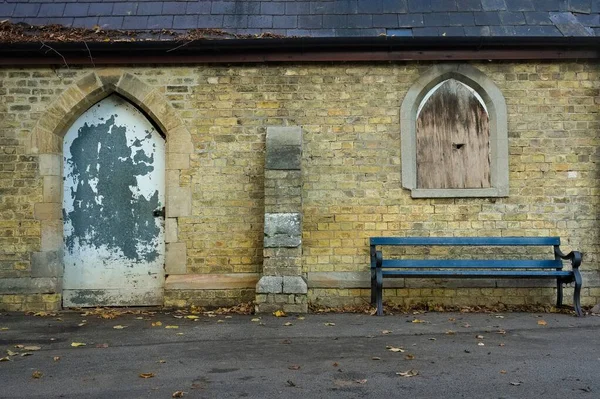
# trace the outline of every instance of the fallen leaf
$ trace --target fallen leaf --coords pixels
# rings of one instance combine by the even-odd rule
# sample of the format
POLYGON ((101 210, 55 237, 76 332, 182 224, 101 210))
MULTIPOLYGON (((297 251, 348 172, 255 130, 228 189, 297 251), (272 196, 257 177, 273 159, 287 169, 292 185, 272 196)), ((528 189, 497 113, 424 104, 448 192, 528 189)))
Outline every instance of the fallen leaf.
POLYGON ((405 350, 399 347, 387 346, 386 345, 386 349, 387 349, 392 352, 397 352, 404 353, 405 351, 405 350))
POLYGON ((15 356, 19 353, 15 352, 11 351, 12 350, 8 350, 6 351, 7 355, 11 356, 15 356))
POLYGON ((476 338, 479 339, 484 339, 484 336, 482 335, 477 335, 476 338))
POLYGON ((153 322, 152 325, 152 327, 162 326, 162 322, 160 321, 156 321, 158 322, 153 322))
POLYGON ((292 365, 288 367, 288 369, 293 370, 299 370, 301 367, 298 365, 292 365))
POLYGON ((15 348, 20 349, 24 348, 24 345, 18 344, 14 346, 15 348))
POLYGON ((32 353, 28 352, 24 352, 19 355, 22 357, 24 357, 33 355, 32 353))
POLYGON ((361 379, 359 380, 355 380, 356 383, 361 384, 365 384, 367 383, 367 379, 361 379))
POLYGON ((423 323, 427 322, 424 320, 418 319, 414 319, 413 318, 412 323, 423 323))
POLYGON ((418 375, 419 373, 418 371, 414 369, 410 369, 410 370, 403 372, 396 372, 396 376, 397 375, 404 377, 413 377, 418 375))
POLYGON ((449 318, 448 321, 453 322, 455 321, 455 318, 449 318))
POLYGON ((158 363, 162 364, 166 363, 166 360, 161 359, 157 361, 159 362, 158 363))
POLYGON ((227 316, 226 314, 225 319, 232 319, 232 316, 228 315, 227 316))
POLYGON ((543 320, 539 320, 538 319, 537 324, 543 326, 547 325, 547 322, 543 320))
POLYGON ((462 325, 464 326, 462 327, 466 328, 470 328, 472 326, 468 323, 466 323, 462 325))
POLYGON ((114 328, 112 329, 123 329, 127 327, 127 326, 120 325, 116 325, 112 327, 114 328))
POLYGON ((335 326, 335 323, 329 322, 324 323, 325 326, 335 326))
POLYGON ((297 320, 305 320, 305 317, 303 316, 299 316, 298 315, 297 320))
POLYGON ((62 358, 59 356, 54 356, 53 358, 53 362, 54 360, 55 362, 60 360, 62 358))
POLYGON ((372 360, 381 360, 381 357, 374 356, 373 355, 372 360))
POLYGON ((6 331, 10 329, 7 327, 0 327, 0 331, 6 331))
POLYGON ((506 370, 502 370, 501 369, 500 374, 505 374, 508 372, 506 370))
POLYGON ((478 346, 484 346, 486 345, 482 342, 480 342, 479 341, 478 346))
POLYGON ((172 398, 180 398, 184 396, 184 392, 182 391, 176 391, 172 394, 172 398))
POLYGON ((100 344, 96 344, 96 346, 94 347, 99 348, 107 348, 110 346, 106 343, 102 343, 100 344))
POLYGON ((290 322, 287 322, 282 325, 286 326, 290 326, 294 325, 290 322))
POLYGON ((0 362, 5 362, 10 361, 10 359, 7 355, 7 357, 4 357, 0 358, 0 362))
POLYGON ((497 315, 494 317, 501 319, 503 319, 505 317, 501 315, 497 315))
POLYGON ((37 351, 41 349, 41 347, 39 346, 26 346, 22 349, 30 351, 37 351))
POLYGON ((37 370, 32 373, 32 378, 38 379, 42 377, 43 375, 43 373, 37 370))
POLYGON ((406 360, 414 360, 415 358, 415 356, 411 354, 406 354, 405 357, 406 360))
POLYGON ((155 376, 153 373, 140 373, 139 376, 140 377, 145 379, 152 378, 155 376))
MULTIPOLYGON (((198 319, 199 319, 199 316, 193 315, 189 315, 185 316, 185 318, 193 320, 198 319)), ((179 392, 181 391, 176 391, 179 392)))
POLYGON ((184 333, 176 333, 176 335, 184 335, 184 333))
POLYGON ((429 338, 429 340, 434 341, 436 341, 436 338, 429 338))
POLYGON ((510 382, 510 385, 517 386, 521 385, 523 383, 519 381, 517 382, 510 382))
POLYGON ((176 325, 168 325, 164 327, 166 328, 164 329, 177 329, 180 327, 176 325))
POLYGON ((334 367, 338 367, 340 365, 336 362, 335 362, 331 365, 334 367))
POLYGON ((505 335, 506 333, 506 331, 502 329, 501 329, 497 331, 496 330, 496 334, 498 334, 505 335))
POLYGON ((224 320, 220 320, 222 319, 218 320, 217 319, 217 323, 224 323, 224 320))
POLYGON ((274 312, 273 311, 273 315, 277 317, 286 317, 286 313, 282 310, 278 310, 274 312))
POLYGON ((251 319, 251 322, 260 322, 261 319, 259 318, 255 318, 251 319))
POLYGON ((390 334, 393 332, 389 330, 383 330, 382 333, 383 334, 385 335, 390 334))
POLYGON ((291 387, 295 387, 296 385, 293 381, 289 380, 286 381, 289 386, 291 387))
POLYGON ((501 343, 497 346, 503 347, 506 345, 503 343, 501 343))
POLYGON ((456 332, 452 330, 449 330, 445 332, 445 334, 450 335, 455 335, 456 333, 456 332))
POLYGON ((73 347, 77 347, 86 346, 86 343, 76 342, 72 342, 71 345, 73 347))

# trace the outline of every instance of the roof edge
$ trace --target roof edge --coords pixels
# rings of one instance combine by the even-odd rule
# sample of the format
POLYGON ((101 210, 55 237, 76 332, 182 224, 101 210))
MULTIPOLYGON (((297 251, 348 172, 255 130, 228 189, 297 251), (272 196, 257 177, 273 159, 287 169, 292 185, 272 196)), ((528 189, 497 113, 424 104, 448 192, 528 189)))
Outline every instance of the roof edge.
POLYGON ((185 41, 54 42, 27 42, 5 43, 0 46, 0 65, 62 64, 74 65, 123 64, 141 63, 151 64, 265 62, 356 61, 449 60, 514 60, 537 59, 589 59, 600 58, 600 37, 475 37, 471 38, 455 37, 396 37, 383 36, 377 37, 323 38, 204 39, 185 41))

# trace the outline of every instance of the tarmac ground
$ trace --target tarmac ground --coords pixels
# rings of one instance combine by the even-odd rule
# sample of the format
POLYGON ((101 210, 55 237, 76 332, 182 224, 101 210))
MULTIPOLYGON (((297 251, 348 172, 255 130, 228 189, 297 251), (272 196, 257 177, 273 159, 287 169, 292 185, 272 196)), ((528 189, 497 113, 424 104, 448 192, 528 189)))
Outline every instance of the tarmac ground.
POLYGON ((565 313, 412 313, 379 317, 362 314, 313 314, 278 317, 270 315, 227 315, 143 310, 103 310, 99 309, 40 316, 0 313, 0 398, 349 398, 388 398, 393 397, 433 398, 600 398, 600 317, 592 315, 580 318, 565 313))

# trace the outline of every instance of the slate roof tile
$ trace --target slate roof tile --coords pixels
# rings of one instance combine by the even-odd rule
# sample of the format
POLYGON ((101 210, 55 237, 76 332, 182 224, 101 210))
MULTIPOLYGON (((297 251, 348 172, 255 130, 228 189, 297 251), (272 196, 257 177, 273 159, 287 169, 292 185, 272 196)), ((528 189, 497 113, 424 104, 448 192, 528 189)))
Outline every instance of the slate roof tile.
POLYGON ((507 8, 504 0, 481 0, 482 4, 482 7, 484 11, 505 11, 507 8))
POLYGON ((123 24, 122 25, 123 29, 137 29, 142 30, 148 28, 148 16, 141 16, 133 15, 131 16, 125 16, 123 20, 123 24))
POLYGON ((435 12, 453 11, 457 11, 457 4, 455 0, 431 0, 431 10, 435 12))
POLYGON ((259 15, 256 16, 252 15, 254 16, 249 16, 248 21, 248 27, 251 28, 272 28, 273 20, 273 16, 259 15))
POLYGON ((457 0, 457 9, 463 11, 463 12, 470 11, 480 11, 482 10, 481 1, 479 0, 457 0))
POLYGON ((15 8, 13 12, 12 17, 20 17, 35 18, 40 10, 40 4, 18 3, 15 8))
POLYGON ((14 22, 21 21, 35 25, 57 23, 72 26, 92 28, 96 23, 107 29, 150 30, 169 29, 182 32, 195 28, 220 28, 232 32, 252 34, 266 32, 307 36, 370 36, 395 32, 400 36, 581 36, 595 35, 600 27, 600 0, 297 0, 133 0, 0 0, 0 19, 9 19, 14 22))
POLYGON ((260 8, 261 14, 274 15, 284 15, 285 13, 285 2, 262 2, 260 8))
POLYGON ((64 17, 88 17, 89 3, 68 3, 65 7, 63 14, 64 17))
POLYGON ((107 3, 101 2, 103 3, 90 3, 88 10, 88 16, 101 16, 104 18, 112 17, 113 13, 112 12, 114 4, 112 3, 107 3))
POLYGON ((378 15, 373 15, 372 19, 373 27, 398 28, 399 26, 398 18, 396 14, 382 14, 378 15))
POLYGON ((160 16, 162 12, 163 4, 162 2, 143 2, 137 9, 137 15, 158 16, 160 16))
POLYGON ((401 27, 423 27, 424 23, 423 14, 414 13, 412 14, 400 14, 398 15, 399 25, 401 27))
POLYGON ((410 13, 424 13, 431 12, 431 1, 429 0, 408 0, 408 8, 410 13))
MULTIPOLYGON (((294 15, 278 15, 273 17, 273 28, 280 29, 290 29, 290 28, 294 29, 298 27, 298 17, 294 15)), ((337 26, 337 24, 331 24, 331 26, 323 26, 325 27, 329 27, 331 28, 337 26)), ((323 16, 326 17, 333 17, 331 16, 323 16)))
POLYGON ((525 17, 523 13, 521 12, 498 12, 502 24, 505 25, 525 25, 526 23, 525 17))
POLYGON ((310 2, 306 1, 299 1, 297 2, 287 2, 285 5, 286 14, 289 15, 299 15, 310 14, 310 2))
POLYGON ((474 17, 475 25, 489 25, 487 26, 496 25, 501 25, 500 16, 498 12, 475 12, 474 17))
POLYGON ((319 29, 323 27, 323 19, 321 15, 302 15, 298 17, 297 26, 301 29, 319 29))
POLYGON ((347 27, 350 28, 369 28, 373 27, 372 19, 372 15, 361 14, 357 14, 359 15, 348 15, 348 23, 347 27))
POLYGON ((385 13, 404 13, 408 12, 408 9, 407 0, 383 0, 382 7, 382 12, 385 13))
POLYGON ((381 14, 383 11, 383 0, 357 0, 357 12, 363 14, 381 14))
POLYGON ((98 22, 97 22, 100 27, 104 29, 121 29, 123 21, 123 17, 105 16, 103 17, 98 18, 98 22))
POLYGON ((136 14, 137 7, 137 3, 114 3, 113 6, 112 11, 112 15, 119 16, 131 16, 136 14))
POLYGON ((506 6, 507 6, 507 10, 512 11, 535 11, 535 8, 532 2, 532 0, 505 0, 506 6))
POLYGON ((173 26, 173 22, 174 16, 169 16, 156 15, 152 16, 148 16, 148 28, 151 29, 171 29, 173 26))
POLYGON ((247 28, 248 26, 248 15, 241 15, 237 14, 239 15, 224 15, 223 18, 223 28, 247 28))
POLYGON ((324 15, 331 14, 335 14, 335 6, 336 2, 332 1, 310 1, 310 14, 324 15))

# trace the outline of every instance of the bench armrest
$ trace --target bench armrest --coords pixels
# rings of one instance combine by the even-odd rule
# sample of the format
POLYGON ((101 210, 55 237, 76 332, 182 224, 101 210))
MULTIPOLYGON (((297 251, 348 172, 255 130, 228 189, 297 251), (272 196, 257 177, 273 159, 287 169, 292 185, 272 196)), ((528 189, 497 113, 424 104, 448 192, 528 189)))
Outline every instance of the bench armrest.
POLYGON ((574 269, 578 268, 581 264, 582 260, 582 256, 581 252, 577 251, 572 251, 568 254, 564 254, 559 248, 555 248, 555 255, 559 257, 564 260, 570 260, 572 265, 573 270, 574 269))

